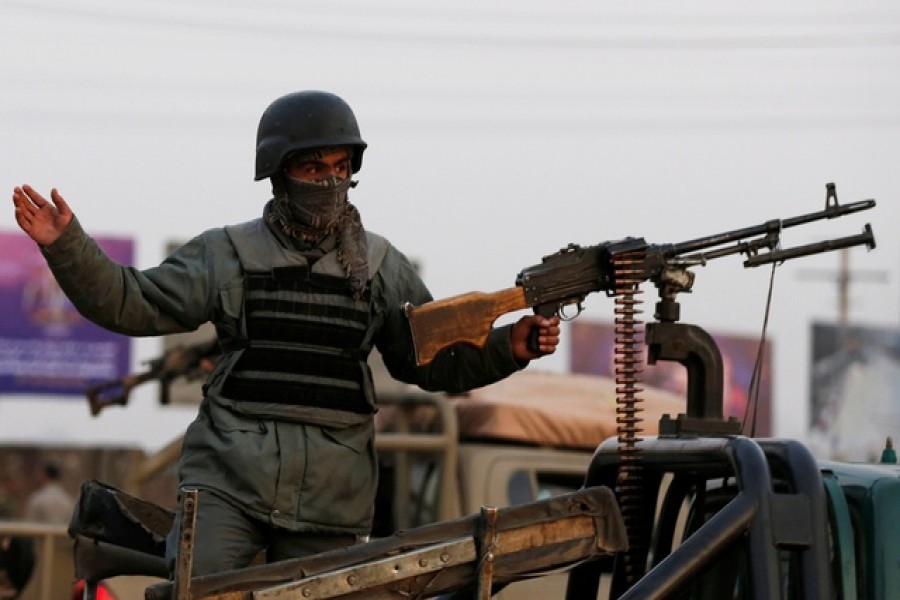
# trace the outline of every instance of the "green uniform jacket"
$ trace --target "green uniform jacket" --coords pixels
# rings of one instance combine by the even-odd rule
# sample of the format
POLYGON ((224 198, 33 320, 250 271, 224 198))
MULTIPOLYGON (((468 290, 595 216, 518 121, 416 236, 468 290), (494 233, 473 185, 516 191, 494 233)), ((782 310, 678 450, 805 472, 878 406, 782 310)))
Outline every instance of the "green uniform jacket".
MULTIPOLYGON (((249 515, 285 529, 366 535, 370 529, 377 476, 373 418, 351 419, 339 426, 321 424, 299 415, 251 413, 214 393, 218 386, 207 384, 198 416, 186 431, 180 466, 180 485, 209 489, 234 503, 249 515)), ((206 231, 181 247, 157 267, 141 270, 111 262, 75 218, 59 239, 42 251, 59 284, 83 316, 106 329, 132 336, 152 336, 190 331, 209 321, 215 325, 223 349, 233 348, 240 335, 244 283, 239 258, 223 227, 206 231)), ((408 324, 401 308, 406 301, 418 305, 433 299, 405 256, 390 244, 371 282, 371 337, 393 377, 431 391, 460 392, 492 383, 523 367, 512 357, 508 326, 494 329, 484 350, 461 345, 441 353, 428 367, 416 367, 408 324)), ((227 352, 210 379, 211 383, 230 361, 227 352)), ((259 230, 275 236, 268 227, 259 230)))

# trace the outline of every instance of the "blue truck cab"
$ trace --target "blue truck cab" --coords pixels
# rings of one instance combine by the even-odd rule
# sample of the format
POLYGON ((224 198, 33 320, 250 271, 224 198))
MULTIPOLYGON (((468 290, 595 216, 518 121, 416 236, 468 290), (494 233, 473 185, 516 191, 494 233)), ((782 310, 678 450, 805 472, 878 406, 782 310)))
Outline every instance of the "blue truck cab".
POLYGON ((900 596, 900 467, 896 464, 867 464, 820 461, 819 466, 828 497, 835 560, 836 576, 843 598, 861 598, 888 599, 900 596))

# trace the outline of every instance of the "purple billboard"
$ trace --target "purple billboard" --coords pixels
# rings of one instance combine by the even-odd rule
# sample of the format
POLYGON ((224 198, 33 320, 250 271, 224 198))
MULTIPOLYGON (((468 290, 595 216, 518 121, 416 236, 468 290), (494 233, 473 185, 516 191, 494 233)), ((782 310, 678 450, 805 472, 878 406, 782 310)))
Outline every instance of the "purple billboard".
MULTIPOLYGON (((16 393, 27 394, 83 395, 86 386, 93 382, 123 377, 130 369, 130 338, 107 331, 89 322, 78 313, 60 289, 39 250, 32 240, 22 233, 0 232, 0 350, 0 394, 16 393)), ((115 261, 130 265, 133 261, 133 240, 119 238, 95 238, 102 249, 115 261)))

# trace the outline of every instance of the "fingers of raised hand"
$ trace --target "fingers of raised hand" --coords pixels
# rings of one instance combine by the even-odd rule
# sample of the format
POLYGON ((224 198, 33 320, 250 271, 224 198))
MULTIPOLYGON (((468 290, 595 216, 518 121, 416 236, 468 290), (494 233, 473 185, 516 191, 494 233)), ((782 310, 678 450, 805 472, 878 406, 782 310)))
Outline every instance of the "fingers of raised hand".
POLYGON ((30 230, 34 221, 34 213, 38 210, 31 202, 21 201, 17 199, 15 203, 15 217, 16 221, 23 230, 28 231, 30 230))
POLYGON ((34 213, 48 204, 44 198, 32 188, 28 185, 20 187, 16 187, 13 195, 13 199, 17 207, 30 213, 34 213))
POLYGON ((13 195, 13 201, 16 208, 17 219, 20 215, 28 215, 33 211, 37 209, 31 201, 30 201, 21 188, 15 187, 13 195))
POLYGON ((61 214, 66 214, 71 212, 70 208, 62 196, 55 187, 51 191, 51 197, 54 203, 59 210, 61 214))

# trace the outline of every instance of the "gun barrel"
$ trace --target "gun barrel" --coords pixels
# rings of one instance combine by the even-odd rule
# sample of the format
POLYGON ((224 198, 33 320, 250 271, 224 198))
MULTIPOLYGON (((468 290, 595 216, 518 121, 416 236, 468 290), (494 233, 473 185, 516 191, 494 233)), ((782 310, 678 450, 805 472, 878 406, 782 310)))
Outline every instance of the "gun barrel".
POLYGON ((866 224, 863 232, 855 235, 838 238, 786 249, 773 251, 750 257, 744 262, 744 267, 754 267, 808 255, 861 245, 866 245, 871 251, 875 246, 874 235, 870 224, 866 224))
POLYGON ((829 206, 824 210, 780 220, 774 219, 758 225, 707 236, 671 245, 670 255, 675 256, 698 251, 709 247, 721 245, 745 239, 750 237, 769 234, 778 234, 781 230, 818 220, 835 218, 873 208, 876 204, 875 200, 870 199, 842 205, 834 204, 829 206))
POLYGON ((875 199, 869 199, 842 205, 834 204, 828 206, 825 210, 817 212, 786 219, 782 220, 782 227, 787 228, 817 220, 824 219, 831 219, 873 208, 876 204, 875 199))

